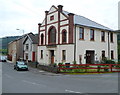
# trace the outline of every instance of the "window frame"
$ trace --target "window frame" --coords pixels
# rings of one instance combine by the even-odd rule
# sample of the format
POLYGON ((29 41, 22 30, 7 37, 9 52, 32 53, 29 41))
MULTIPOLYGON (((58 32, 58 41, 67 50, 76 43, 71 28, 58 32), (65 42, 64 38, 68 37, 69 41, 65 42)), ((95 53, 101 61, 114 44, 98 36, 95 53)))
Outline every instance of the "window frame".
POLYGON ((111 50, 111 59, 114 59, 114 50, 111 50))
POLYGON ((25 46, 26 50, 29 50, 29 44, 26 44, 25 46))
POLYGON ((105 50, 102 50, 102 61, 105 57, 105 50))
POLYGON ((84 28, 83 27, 79 27, 79 40, 84 40, 84 28), (82 34, 82 39, 81 37, 82 34), (81 30, 82 28, 82 32, 81 30))
POLYGON ((41 45, 44 45, 44 34, 42 32, 41 37, 41 45))
POLYGON ((105 42, 105 31, 101 31, 101 41, 104 42, 105 42), (103 33, 103 34, 102 35, 102 33, 103 33))
POLYGON ((43 50, 41 50, 40 53, 40 58, 43 59, 43 50))
POLYGON ((66 61, 66 50, 62 50, 62 61, 66 61))
POLYGON ((50 17, 50 21, 54 20, 54 15, 53 15, 51 16, 50 17))
POLYGON ((95 40, 95 36, 94 29, 90 29, 90 41, 94 41, 95 40), (91 36, 92 36, 92 37, 91 38, 91 36))
POLYGON ((111 31, 110 36, 110 42, 114 43, 113 42, 113 33, 111 31))
POLYGON ((67 43, 67 32, 64 28, 64 30, 62 30, 62 42, 63 44, 67 43), (65 36, 64 34, 65 32, 65 36))
MULTIPOLYGON (((48 31, 48 44, 52 45, 50 44, 56 44, 56 28, 53 26, 51 26, 48 31), (53 39, 52 40, 50 39, 54 37, 52 37, 51 36, 51 30, 54 29, 55 35, 54 33, 55 38, 54 38, 55 42, 51 42, 53 39)), ((52 32, 53 32, 53 31, 52 30, 52 32)))

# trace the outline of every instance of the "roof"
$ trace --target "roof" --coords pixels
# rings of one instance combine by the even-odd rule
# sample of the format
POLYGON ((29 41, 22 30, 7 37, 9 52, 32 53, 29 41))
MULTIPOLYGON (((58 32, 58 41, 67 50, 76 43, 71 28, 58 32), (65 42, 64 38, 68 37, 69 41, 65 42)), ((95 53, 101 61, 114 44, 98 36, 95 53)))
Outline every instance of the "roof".
POLYGON ((28 33, 27 36, 23 42, 23 45, 25 43, 28 38, 30 38, 30 39, 32 42, 32 44, 38 44, 38 34, 34 35, 33 33, 28 33))
MULTIPOLYGON (((111 29, 100 24, 96 23, 96 22, 89 19, 85 17, 78 15, 75 14, 74 17, 74 24, 84 26, 95 28, 100 29, 111 31, 115 31, 111 29)), ((65 11, 62 12, 67 15, 69 14, 69 12, 65 11)))
POLYGON ((114 32, 119 33, 120 33, 120 30, 117 30, 114 32))

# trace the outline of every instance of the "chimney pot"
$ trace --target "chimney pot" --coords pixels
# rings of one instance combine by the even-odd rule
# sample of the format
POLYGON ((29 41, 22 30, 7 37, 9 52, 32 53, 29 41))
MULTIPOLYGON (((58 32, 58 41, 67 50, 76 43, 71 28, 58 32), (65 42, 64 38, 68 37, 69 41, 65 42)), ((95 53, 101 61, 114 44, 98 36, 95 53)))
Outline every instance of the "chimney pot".
POLYGON ((41 23, 38 23, 38 26, 41 26, 41 23))
POLYGON ((70 16, 72 15, 73 16, 75 15, 72 13, 67 14, 70 16))
POLYGON ((58 9, 61 13, 62 12, 63 6, 62 5, 58 5, 58 9))
POLYGON ((49 11, 45 11, 45 14, 48 14, 49 11))

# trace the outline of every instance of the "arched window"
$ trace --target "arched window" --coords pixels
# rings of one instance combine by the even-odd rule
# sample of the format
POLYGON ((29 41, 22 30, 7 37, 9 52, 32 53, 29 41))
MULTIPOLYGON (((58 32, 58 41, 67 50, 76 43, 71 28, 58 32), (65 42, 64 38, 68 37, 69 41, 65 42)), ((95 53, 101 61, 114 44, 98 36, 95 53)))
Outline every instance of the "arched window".
POLYGON ((55 44, 56 42, 56 30, 54 26, 53 26, 49 28, 48 35, 48 43, 51 44, 55 44))
POLYGON ((42 32, 41 37, 41 45, 43 45, 44 41, 44 34, 42 32))
POLYGON ((62 33, 62 43, 66 43, 67 41, 67 34, 66 30, 63 30, 62 33))

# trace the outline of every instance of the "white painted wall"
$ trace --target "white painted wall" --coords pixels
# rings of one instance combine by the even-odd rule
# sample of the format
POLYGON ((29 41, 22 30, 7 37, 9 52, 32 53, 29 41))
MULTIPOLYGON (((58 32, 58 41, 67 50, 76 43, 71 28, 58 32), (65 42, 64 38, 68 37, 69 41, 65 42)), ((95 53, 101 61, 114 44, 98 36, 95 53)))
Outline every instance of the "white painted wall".
MULTIPOLYGON (((105 54, 107 58, 108 56, 108 32, 110 31, 105 31, 105 42, 101 42, 101 32, 102 30, 92 28, 96 31, 94 31, 95 35, 95 41, 90 41, 90 28, 86 27, 84 27, 84 40, 79 40, 79 27, 77 27, 76 30, 76 60, 78 64, 79 62, 79 55, 82 55, 82 64, 85 64, 86 63, 86 59, 84 59, 86 52, 86 50, 94 50, 95 52, 95 60, 101 60, 102 51, 105 50, 105 54)), ((48 48, 45 46, 38 46, 38 54, 37 59, 40 64, 46 64, 46 65, 50 64, 50 50, 54 50, 55 55, 55 59, 54 61, 55 63, 59 63, 62 62, 62 50, 66 50, 66 63, 72 63, 74 60, 74 45, 69 44, 65 44, 67 45, 57 45, 57 47, 55 48, 48 48), (43 59, 40 59, 40 55, 42 49, 43 51, 43 59)), ((53 13, 47 16, 47 24, 48 24, 58 21, 58 12, 54 12, 56 13, 53 13), (54 15, 54 20, 50 21, 50 16, 51 16, 54 15)), ((116 61, 117 59, 117 36, 114 32, 114 43, 112 43, 110 44, 111 50, 114 50, 114 56, 116 61)), ((58 44, 58 23, 53 23, 55 24, 47 25, 47 28, 46 39, 48 45, 48 31, 51 26, 57 27, 56 28, 56 43, 58 44)), ((60 27, 60 43, 62 43, 62 30, 65 29, 67 30, 67 43, 68 43, 69 27, 70 26, 63 26, 65 27, 60 27)), ((68 19, 67 21, 60 22, 60 25, 64 25, 69 23, 68 19)), ((60 14, 60 20, 66 19, 66 17, 62 14, 60 14)), ((54 7, 50 9, 49 13, 54 11, 56 10, 54 7)), ((40 34, 43 33, 45 32, 40 32, 40 34)), ((41 28, 41 29, 45 29, 43 28, 45 27, 41 28)), ((74 42, 74 37, 73 39, 74 42)), ((72 35, 74 36, 74 34, 72 35)), ((75 34, 75 31, 74 32, 75 34)))
POLYGON ((40 64, 44 64, 49 65, 50 63, 50 50, 54 50, 54 56, 55 54, 54 60, 55 64, 56 62, 57 64, 62 62, 62 50, 66 50, 66 59, 65 63, 69 63, 74 61, 74 50, 73 52, 74 48, 74 45, 57 45, 57 47, 55 48, 48 48, 45 46, 39 46, 38 49, 38 55, 37 59, 39 63, 40 64), (41 50, 43 50, 43 58, 42 60, 40 56, 41 54, 41 50))
MULTIPOLYGON (((105 56, 108 57, 108 31, 105 31, 105 42, 101 42, 101 31, 103 30, 95 29, 94 28, 95 32, 94 30, 95 36, 95 41, 90 41, 90 28, 84 27, 84 40, 79 40, 79 27, 77 27, 76 30, 76 41, 77 45, 76 49, 77 47, 76 60, 78 64, 79 62, 79 55, 82 55, 82 64, 85 64, 86 63, 86 59, 84 59, 86 52, 86 50, 94 50, 95 52, 95 60, 98 61, 96 60, 101 60, 102 50, 105 50, 105 56)), ((111 50, 114 50, 115 60, 117 60, 117 43, 116 34, 114 34, 114 43, 111 43, 111 50)))
POLYGON ((35 52, 35 60, 37 60, 37 44, 32 44, 30 40, 31 39, 27 39, 25 43, 24 42, 24 58, 26 61, 26 55, 25 54, 28 53, 28 60, 31 60, 32 62, 32 52, 35 52), (28 48, 29 47, 27 51, 26 48, 26 44, 28 44, 28 48))
POLYGON ((48 24, 58 21, 58 10, 57 12, 47 15, 47 24, 48 24), (54 16, 54 20, 50 20, 51 15, 52 16, 54 16))
POLYGON ((62 20, 67 19, 61 12, 60 15, 60 20, 62 20))

